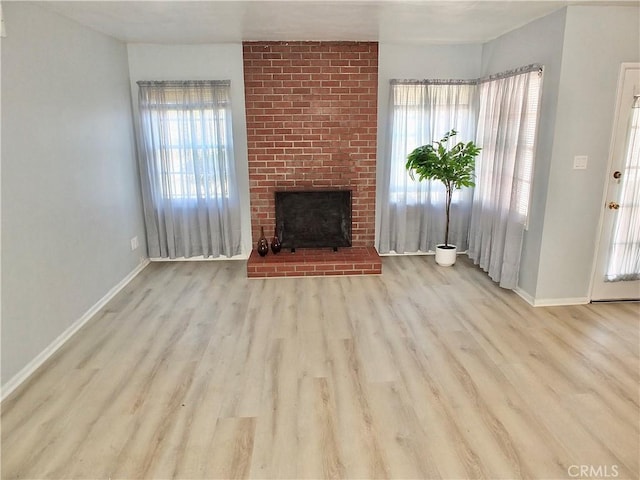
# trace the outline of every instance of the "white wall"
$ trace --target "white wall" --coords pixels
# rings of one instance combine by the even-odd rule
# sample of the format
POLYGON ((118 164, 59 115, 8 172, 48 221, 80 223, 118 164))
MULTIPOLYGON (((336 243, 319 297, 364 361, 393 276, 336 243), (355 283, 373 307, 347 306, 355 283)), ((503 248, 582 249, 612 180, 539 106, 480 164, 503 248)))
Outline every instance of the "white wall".
POLYGON ((236 163, 236 173, 238 178, 241 209, 241 233, 243 254, 249 256, 252 246, 250 216, 246 121, 245 110, 242 44, 196 45, 170 45, 128 44, 128 50, 132 97, 134 101, 135 124, 138 125, 138 111, 137 107, 138 89, 136 82, 143 80, 231 80, 231 93, 233 124, 234 152, 236 163))
POLYGON ((536 297, 540 299, 586 299, 589 295, 592 266, 594 262, 599 220, 603 206, 601 202, 604 188, 615 106, 617 82, 621 62, 640 62, 640 7, 623 7, 576 6, 568 8, 563 47, 562 68, 560 80, 552 157, 548 186, 536 297), (589 161, 587 170, 572 170, 574 155, 588 155, 589 161))
POLYGON ((482 75, 486 76, 537 62, 544 66, 544 74, 533 181, 533 185, 528 229, 525 233, 523 247, 519 280, 519 288, 531 297, 535 297, 538 278, 538 271, 548 184, 555 130, 558 95, 562 65, 562 46, 565 27, 566 9, 562 9, 506 34, 484 45, 482 52, 482 75))
POLYGON ((472 79, 480 77, 482 45, 404 45, 379 43, 378 73, 378 99, 377 154, 378 162, 376 172, 377 179, 376 200, 376 247, 378 243, 381 208, 382 165, 380 161, 384 156, 388 139, 390 80, 395 79, 472 79))
POLYGON ((118 41, 80 26, 32 4, 19 2, 3 2, 7 36, 2 41, 2 152, 2 333, 1 382, 4 387, 59 337, 137 267, 144 253, 144 230, 135 157, 126 47, 118 41), (142 244, 136 252, 130 251, 130 238, 137 235, 142 244))

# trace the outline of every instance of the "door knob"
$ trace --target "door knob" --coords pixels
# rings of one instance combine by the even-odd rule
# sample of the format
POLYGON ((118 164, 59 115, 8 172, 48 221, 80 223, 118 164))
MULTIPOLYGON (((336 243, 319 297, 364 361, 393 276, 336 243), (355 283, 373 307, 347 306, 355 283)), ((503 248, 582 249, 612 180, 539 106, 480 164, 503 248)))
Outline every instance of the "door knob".
POLYGON ((618 203, 611 201, 613 202, 609 202, 608 207, 609 209, 616 210, 620 208, 620 205, 618 203))
POLYGON ((616 171, 613 173, 613 177, 616 179, 620 179, 622 175, 620 171, 616 171))

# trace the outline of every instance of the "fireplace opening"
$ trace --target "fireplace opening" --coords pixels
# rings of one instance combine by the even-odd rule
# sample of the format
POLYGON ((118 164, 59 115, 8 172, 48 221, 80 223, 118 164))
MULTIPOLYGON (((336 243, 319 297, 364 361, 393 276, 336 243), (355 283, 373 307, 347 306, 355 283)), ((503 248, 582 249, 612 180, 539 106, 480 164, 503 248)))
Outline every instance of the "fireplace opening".
POLYGON ((350 247, 352 236, 352 203, 350 190, 314 190, 312 191, 283 191, 275 192, 276 225, 277 232, 283 248, 293 249, 300 248, 329 248, 350 247))

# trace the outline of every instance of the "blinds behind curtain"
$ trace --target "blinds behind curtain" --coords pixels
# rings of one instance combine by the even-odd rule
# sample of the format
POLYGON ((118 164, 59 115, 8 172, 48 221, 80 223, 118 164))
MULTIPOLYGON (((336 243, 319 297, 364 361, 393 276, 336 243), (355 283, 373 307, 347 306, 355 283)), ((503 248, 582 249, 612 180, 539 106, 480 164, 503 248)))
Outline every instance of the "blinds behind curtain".
MULTIPOLYGON (((387 150, 382 167, 383 173, 379 251, 383 253, 394 251, 398 253, 435 250, 435 246, 443 241, 445 226, 445 187, 439 182, 411 180, 405 166, 407 154, 415 148, 439 138, 453 128, 459 132, 452 142, 473 140, 475 133, 475 102, 476 86, 468 82, 454 81, 420 82, 400 81, 392 83, 390 94, 391 117, 387 134, 387 150)), ((462 250, 467 249, 467 242, 472 193, 470 188, 454 192, 449 239, 462 250)))
POLYGON ((196 81, 192 82, 139 82, 140 142, 140 167, 148 248, 150 257, 189 257, 202 255, 206 257, 230 256, 240 253, 240 214, 234 162, 231 122, 230 85, 228 81, 196 81))

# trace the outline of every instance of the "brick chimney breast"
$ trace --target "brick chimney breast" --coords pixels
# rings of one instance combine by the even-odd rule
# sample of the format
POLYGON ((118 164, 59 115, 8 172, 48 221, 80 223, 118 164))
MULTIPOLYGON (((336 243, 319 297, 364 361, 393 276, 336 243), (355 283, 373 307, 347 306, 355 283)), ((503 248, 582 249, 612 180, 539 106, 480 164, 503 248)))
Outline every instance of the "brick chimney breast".
POLYGON ((376 173, 378 44, 374 42, 291 42, 245 42, 243 46, 252 236, 254 245, 260 234, 261 226, 270 237, 275 227, 275 190, 352 189, 352 247, 370 247, 374 246, 375 212, 375 183, 376 173))

